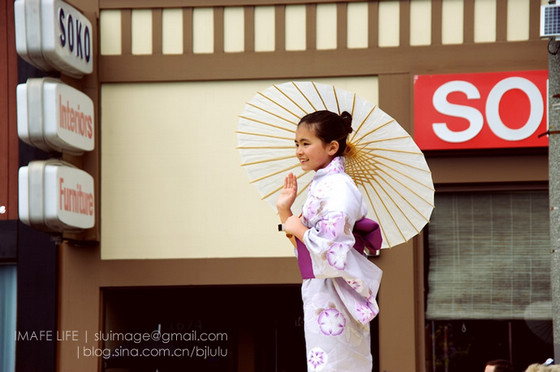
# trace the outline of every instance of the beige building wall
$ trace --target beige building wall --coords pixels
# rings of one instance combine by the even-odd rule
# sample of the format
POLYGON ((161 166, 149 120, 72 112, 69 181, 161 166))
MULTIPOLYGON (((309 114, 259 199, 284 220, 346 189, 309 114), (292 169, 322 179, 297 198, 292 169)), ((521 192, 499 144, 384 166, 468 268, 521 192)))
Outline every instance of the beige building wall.
MULTIPOLYGON (((294 256, 291 246, 277 230, 278 216, 268 203, 262 200, 240 163, 236 136, 237 122, 246 102, 258 92, 279 81, 233 81, 227 82, 148 83, 144 84, 109 84, 102 87, 101 103, 102 163, 102 234, 101 243, 103 259, 146 258, 281 257, 294 256)), ((332 84, 338 88, 355 92, 360 96, 373 102, 378 103, 377 77, 355 77, 351 78, 313 79, 318 82, 332 84)))

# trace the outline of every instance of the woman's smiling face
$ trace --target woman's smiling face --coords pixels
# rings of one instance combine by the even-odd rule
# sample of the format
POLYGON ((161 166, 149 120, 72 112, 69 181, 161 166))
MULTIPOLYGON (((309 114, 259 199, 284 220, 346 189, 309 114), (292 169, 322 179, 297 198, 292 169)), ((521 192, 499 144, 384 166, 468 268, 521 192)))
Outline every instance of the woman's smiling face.
POLYGON ((312 125, 302 124, 297 127, 295 143, 296 147, 296 155, 304 171, 308 171, 311 170, 316 171, 323 168, 329 164, 338 149, 338 144, 335 140, 329 144, 325 144, 322 140, 315 135, 312 125))

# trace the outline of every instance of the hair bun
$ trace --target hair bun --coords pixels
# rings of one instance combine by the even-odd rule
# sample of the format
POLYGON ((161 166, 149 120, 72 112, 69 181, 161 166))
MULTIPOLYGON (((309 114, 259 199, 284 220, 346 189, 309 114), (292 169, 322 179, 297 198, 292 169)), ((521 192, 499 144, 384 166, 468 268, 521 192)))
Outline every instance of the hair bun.
POLYGON ((353 130, 352 125, 352 115, 346 111, 345 111, 340 114, 341 119, 345 122, 347 133, 348 134, 352 133, 353 130))

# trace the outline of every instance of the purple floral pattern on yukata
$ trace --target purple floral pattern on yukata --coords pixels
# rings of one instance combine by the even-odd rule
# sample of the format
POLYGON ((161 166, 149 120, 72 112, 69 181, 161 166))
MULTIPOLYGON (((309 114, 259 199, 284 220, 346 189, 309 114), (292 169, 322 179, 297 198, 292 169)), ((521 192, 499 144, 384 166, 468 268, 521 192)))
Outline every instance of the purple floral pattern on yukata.
POLYGON ((367 306, 373 311, 373 315, 374 317, 378 314, 376 301, 375 296, 375 295, 371 294, 367 299, 367 306))
POLYGON ((336 309, 332 308, 321 311, 318 318, 318 322, 321 332, 326 335, 337 336, 341 334, 344 330, 346 325, 346 320, 343 314, 336 309))
POLYGON ((353 289, 357 292, 360 292, 362 289, 362 284, 361 280, 351 279, 352 280, 347 280, 347 282, 350 286, 353 289))
POLYGON ((328 361, 328 355, 322 349, 318 347, 313 347, 310 351, 308 355, 308 367, 310 371, 319 371, 324 368, 328 361))
POLYGON ((330 172, 328 173, 340 173, 345 171, 344 164, 342 158, 338 157, 334 159, 333 160, 329 165, 330 165, 329 170, 330 172))
POLYGON ((346 265, 346 258, 349 248, 347 245, 340 243, 334 243, 331 247, 327 253, 327 261, 329 265, 339 270, 343 270, 346 265))
POLYGON ((356 311, 359 317, 359 321, 363 324, 367 323, 373 319, 375 315, 371 309, 366 305, 362 303, 358 303, 356 304, 357 306, 356 311))
POLYGON ((328 239, 334 239, 340 234, 344 232, 345 221, 344 214, 341 212, 330 215, 325 219, 321 219, 318 223, 318 228, 321 235, 328 239))
POLYGON ((318 213, 320 205, 320 201, 314 198, 310 198, 306 205, 305 209, 305 213, 304 216, 309 220, 313 219, 318 213))

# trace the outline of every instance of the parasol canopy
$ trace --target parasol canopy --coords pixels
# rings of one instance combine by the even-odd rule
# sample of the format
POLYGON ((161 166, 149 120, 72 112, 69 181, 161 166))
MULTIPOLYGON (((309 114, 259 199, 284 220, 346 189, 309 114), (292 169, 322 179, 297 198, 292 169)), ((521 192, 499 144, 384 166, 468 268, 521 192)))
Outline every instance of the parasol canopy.
POLYGON ((434 206, 434 189, 431 173, 423 154, 411 137, 395 120, 375 105, 353 93, 329 85, 310 82, 289 82, 272 86, 258 93, 246 105, 240 117, 237 131, 238 145, 242 160, 242 166, 246 169, 251 183, 255 185, 262 198, 276 210, 276 201, 287 173, 292 172, 298 177, 298 196, 292 208, 297 215, 305 200, 309 184, 315 172, 303 171, 295 154, 295 133, 299 120, 306 114, 320 110, 328 110, 339 114, 345 111, 351 113, 353 131, 347 138, 355 149, 346 156, 346 171, 352 178, 361 192, 368 207, 368 217, 379 222, 383 237, 383 248, 389 248, 405 242, 417 235, 428 222, 434 206))

